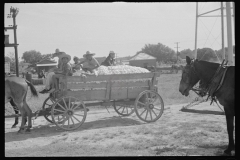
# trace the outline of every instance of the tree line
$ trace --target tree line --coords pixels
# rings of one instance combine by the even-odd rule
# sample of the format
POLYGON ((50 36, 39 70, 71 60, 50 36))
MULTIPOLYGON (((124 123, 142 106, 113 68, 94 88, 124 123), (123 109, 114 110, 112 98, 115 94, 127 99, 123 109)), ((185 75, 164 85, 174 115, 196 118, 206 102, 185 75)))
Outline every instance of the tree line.
MULTIPOLYGON (((135 53, 145 53, 154 57, 156 57, 157 61, 163 63, 177 63, 177 59, 180 57, 185 59, 186 55, 192 58, 194 58, 193 56, 194 50, 189 49, 185 49, 177 53, 172 49, 164 44, 159 43, 157 44, 145 44, 145 46, 139 51, 135 53)), ((210 48, 198 48, 197 51, 197 59, 207 61, 218 62, 222 62, 223 59, 222 54, 223 50, 222 49, 216 50, 214 50, 210 48)), ((25 63, 29 63, 33 66, 34 66, 39 62, 44 59, 51 59, 51 54, 42 54, 38 51, 34 50, 32 50, 24 52, 21 58, 25 63)), ((15 57, 14 53, 10 53, 8 56, 11 60, 10 66, 10 70, 15 73, 15 57)), ((228 49, 229 48, 225 47, 225 59, 228 59, 227 55, 228 49)), ((235 53, 235 46, 233 46, 233 53, 235 53)))
MULTIPOLYGON (((189 49, 185 49, 177 53, 172 49, 160 43, 156 44, 147 44, 139 51, 136 53, 145 53, 154 57, 156 57, 157 61, 160 62, 166 63, 170 62, 175 63, 177 62, 178 57, 185 59, 186 56, 188 56, 192 58, 194 58, 194 50, 189 49)), ((206 61, 217 62, 222 62, 223 58, 222 55, 223 51, 222 49, 216 50, 214 50, 210 48, 198 48, 197 51, 197 59, 206 61)), ((225 47, 225 58, 227 61, 228 57, 228 49, 229 48, 225 47)), ((233 53, 235 53, 235 46, 233 46, 233 53)))

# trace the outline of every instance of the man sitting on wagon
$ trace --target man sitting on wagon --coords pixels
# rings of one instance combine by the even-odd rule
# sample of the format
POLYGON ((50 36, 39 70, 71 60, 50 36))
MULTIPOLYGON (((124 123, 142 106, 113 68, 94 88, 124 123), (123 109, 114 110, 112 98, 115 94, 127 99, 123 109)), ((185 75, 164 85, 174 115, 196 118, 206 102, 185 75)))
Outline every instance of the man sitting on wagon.
POLYGON ((93 70, 98 68, 100 66, 98 61, 93 57, 95 54, 96 53, 91 53, 88 51, 87 50, 86 54, 83 55, 84 59, 85 58, 81 63, 80 61, 79 65, 86 63, 87 64, 82 67, 83 71, 88 72, 88 71, 92 73, 93 73, 93 70))
POLYGON ((58 79, 61 77, 68 76, 72 76, 72 72, 71 67, 69 63, 70 59, 71 61, 71 56, 67 54, 63 55, 60 57, 62 61, 62 64, 60 72, 59 70, 54 72, 55 73, 52 77, 52 89, 48 92, 50 93, 54 91, 56 89, 58 89, 58 79))
POLYGON ((56 48, 55 53, 52 54, 52 58, 57 57, 58 57, 58 64, 57 68, 55 67, 56 68, 51 68, 48 72, 46 76, 46 82, 45 87, 42 91, 38 92, 43 94, 48 92, 49 90, 50 92, 52 81, 51 83, 52 79, 52 76, 55 74, 54 71, 61 70, 62 62, 61 58, 59 57, 62 55, 67 53, 63 52, 60 52, 58 48, 57 50, 56 48))
POLYGON ((71 56, 67 54, 61 54, 63 55, 59 56, 59 59, 61 59, 61 64, 60 69, 55 70, 53 75, 52 75, 48 81, 50 82, 49 87, 49 89, 45 89, 42 91, 38 93, 40 93, 44 94, 45 93, 51 93, 57 89, 58 89, 58 80, 60 77, 67 76, 71 76, 72 74, 71 68, 70 64, 67 63, 71 60, 71 56))
POLYGON ((108 56, 105 60, 105 61, 101 63, 101 65, 106 66, 112 66, 116 65, 115 57, 115 53, 112 51, 111 50, 108 56))

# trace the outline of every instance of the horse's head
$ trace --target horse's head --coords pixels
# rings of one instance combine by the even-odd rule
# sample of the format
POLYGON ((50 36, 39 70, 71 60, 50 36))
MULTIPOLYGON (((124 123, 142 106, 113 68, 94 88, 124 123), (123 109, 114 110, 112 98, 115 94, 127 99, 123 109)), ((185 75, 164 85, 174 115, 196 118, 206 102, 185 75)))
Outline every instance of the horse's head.
POLYGON ((190 88, 191 90, 193 86, 200 80, 198 76, 197 75, 196 71, 194 67, 194 63, 196 63, 197 59, 195 62, 192 58, 191 60, 187 55, 186 60, 187 64, 186 65, 183 69, 182 72, 182 76, 179 87, 179 91, 183 94, 182 95, 188 96, 189 94, 190 88))

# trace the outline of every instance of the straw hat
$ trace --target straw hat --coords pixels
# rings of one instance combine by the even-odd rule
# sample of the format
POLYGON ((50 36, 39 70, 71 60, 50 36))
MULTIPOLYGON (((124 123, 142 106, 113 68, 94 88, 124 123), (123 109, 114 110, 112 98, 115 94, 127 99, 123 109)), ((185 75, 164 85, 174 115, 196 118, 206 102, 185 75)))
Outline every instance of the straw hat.
POLYGON ((110 51, 109 54, 115 54, 115 52, 114 51, 110 51))
POLYGON ((52 54, 52 58, 56 57, 60 54, 67 54, 65 52, 61 52, 58 48, 57 50, 56 48, 55 53, 52 54))
POLYGON ((95 54, 96 53, 92 53, 88 51, 87 50, 86 54, 83 55, 83 57, 86 57, 88 55, 94 56, 95 54))
POLYGON ((71 59, 71 56, 67 54, 64 54, 59 57, 61 59, 66 57, 67 59, 68 57, 68 63, 71 59))

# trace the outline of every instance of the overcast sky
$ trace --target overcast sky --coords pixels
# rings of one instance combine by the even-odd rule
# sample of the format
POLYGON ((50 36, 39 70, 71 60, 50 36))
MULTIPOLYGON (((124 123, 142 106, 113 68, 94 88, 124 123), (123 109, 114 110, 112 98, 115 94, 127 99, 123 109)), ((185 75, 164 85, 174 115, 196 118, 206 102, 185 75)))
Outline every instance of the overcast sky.
MULTIPOLYGON (((53 53, 57 47, 61 50, 72 56, 76 56, 80 57, 88 51, 95 53, 97 57, 107 56, 111 50, 117 53, 117 57, 132 56, 142 49, 147 44, 154 44, 161 43, 171 48, 176 51, 178 41, 178 50, 189 49, 193 50, 195 41, 196 6, 196 2, 146 3, 132 3, 116 2, 114 3, 5 3, 4 22, 5 28, 13 24, 13 19, 6 16, 10 13, 10 6, 19 8, 19 12, 16 18, 17 30, 17 37, 19 58, 26 51, 33 50, 40 51, 42 54, 53 53)), ((208 47, 217 50, 221 48, 221 17, 200 17, 198 23, 198 40, 197 47, 200 48, 208 47)), ((199 14, 207 12, 215 9, 220 8, 220 2, 202 2, 198 4, 199 14)), ((4 33, 9 36, 10 43, 14 42, 12 29, 4 33)), ((5 53, 14 52, 14 48, 5 48, 5 53)), ((207 15, 221 15, 219 10, 207 15)), ((225 47, 227 45, 226 29, 225 31, 225 47)), ((226 28, 226 18, 224 27, 226 28)))

